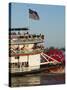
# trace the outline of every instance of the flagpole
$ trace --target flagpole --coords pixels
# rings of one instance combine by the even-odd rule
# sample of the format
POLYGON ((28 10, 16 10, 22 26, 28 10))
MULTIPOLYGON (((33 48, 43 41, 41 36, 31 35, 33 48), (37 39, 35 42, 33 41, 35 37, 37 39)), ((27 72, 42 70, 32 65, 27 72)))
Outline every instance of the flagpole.
MULTIPOLYGON (((30 18, 29 18, 29 13, 28 13, 28 18, 29 18, 28 24, 29 24, 29 29, 30 29, 30 18)), ((29 12, 29 11, 28 11, 29 12)))
POLYGON ((29 8, 28 11, 28 26, 30 30, 30 21, 29 12, 29 8))
POLYGON ((29 9, 28 10, 29 15, 28 13, 29 20, 28 23, 29 25, 29 29, 30 27, 30 19, 33 20, 39 20, 39 16, 37 12, 33 10, 29 9))

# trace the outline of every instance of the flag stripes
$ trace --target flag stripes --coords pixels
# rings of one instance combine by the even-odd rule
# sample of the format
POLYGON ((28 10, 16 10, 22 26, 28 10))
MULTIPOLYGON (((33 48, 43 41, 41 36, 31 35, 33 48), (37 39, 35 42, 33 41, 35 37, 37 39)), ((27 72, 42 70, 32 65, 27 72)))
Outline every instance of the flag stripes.
POLYGON ((29 18, 36 20, 39 20, 40 19, 38 13, 37 12, 30 9, 29 10, 29 18))

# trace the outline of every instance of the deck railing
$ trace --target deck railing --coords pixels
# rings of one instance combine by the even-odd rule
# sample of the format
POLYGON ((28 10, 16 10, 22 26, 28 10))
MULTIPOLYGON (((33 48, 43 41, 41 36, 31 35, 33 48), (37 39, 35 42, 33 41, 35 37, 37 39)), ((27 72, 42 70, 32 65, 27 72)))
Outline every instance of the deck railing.
POLYGON ((39 53, 44 51, 44 48, 38 48, 38 49, 26 50, 10 50, 11 55, 16 54, 32 54, 39 53), (13 54, 11 53, 14 52, 13 54))
POLYGON ((13 67, 15 68, 9 68, 9 72, 13 73, 20 72, 27 72, 28 71, 40 69, 40 66, 38 65, 36 66, 24 67, 18 67, 20 68, 16 67, 17 68, 13 67))
POLYGON ((39 39, 21 39, 11 40, 11 43, 9 44, 21 44, 34 43, 41 43, 45 40, 41 39, 37 38, 39 39))

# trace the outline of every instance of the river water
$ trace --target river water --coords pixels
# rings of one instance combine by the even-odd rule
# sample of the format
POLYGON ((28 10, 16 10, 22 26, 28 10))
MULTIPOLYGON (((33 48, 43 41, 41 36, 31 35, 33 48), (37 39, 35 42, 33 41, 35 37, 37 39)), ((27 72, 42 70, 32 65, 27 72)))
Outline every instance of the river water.
POLYGON ((31 74, 19 77, 11 77, 11 86, 13 87, 26 86, 30 86, 43 85, 49 85, 60 84, 64 84, 65 82, 65 74, 63 73, 55 73, 57 74, 53 73, 47 73, 44 72, 36 74, 31 74))

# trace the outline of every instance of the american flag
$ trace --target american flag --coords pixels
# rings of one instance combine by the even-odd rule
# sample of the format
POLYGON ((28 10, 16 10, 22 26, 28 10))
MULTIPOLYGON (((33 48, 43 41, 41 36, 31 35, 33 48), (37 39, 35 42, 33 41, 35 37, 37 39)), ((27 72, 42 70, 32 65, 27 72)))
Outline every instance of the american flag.
POLYGON ((36 20, 39 20, 40 19, 38 13, 37 12, 30 9, 29 10, 29 18, 36 20))

